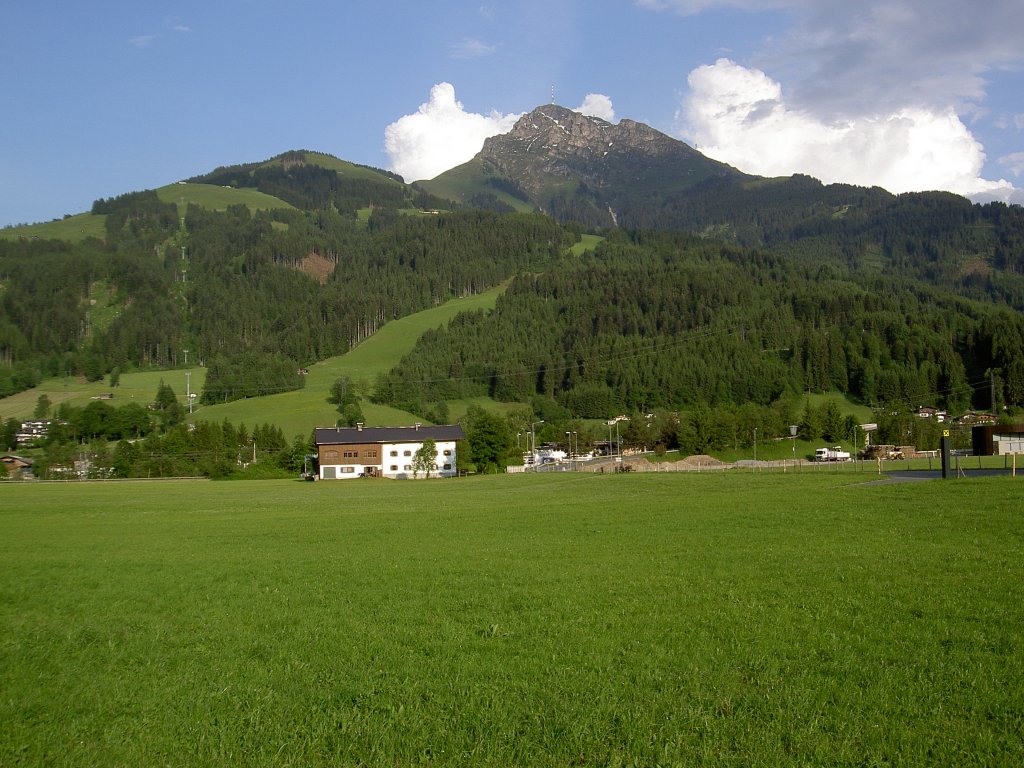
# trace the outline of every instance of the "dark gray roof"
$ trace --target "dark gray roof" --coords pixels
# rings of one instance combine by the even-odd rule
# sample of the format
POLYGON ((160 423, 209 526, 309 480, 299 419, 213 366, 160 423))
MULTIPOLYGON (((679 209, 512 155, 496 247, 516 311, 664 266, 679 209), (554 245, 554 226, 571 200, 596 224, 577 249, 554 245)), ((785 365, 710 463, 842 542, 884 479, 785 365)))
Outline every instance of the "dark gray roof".
POLYGON ((0 458, 0 459, 7 460, 17 461, 27 466, 31 466, 34 464, 34 460, 30 458, 24 457, 19 456, 11 453, 4 453, 0 458))
POLYGON ((465 439, 461 425, 438 425, 434 426, 404 427, 319 428, 315 430, 316 445, 337 445, 371 443, 421 442, 430 439, 437 441, 448 441, 465 439))

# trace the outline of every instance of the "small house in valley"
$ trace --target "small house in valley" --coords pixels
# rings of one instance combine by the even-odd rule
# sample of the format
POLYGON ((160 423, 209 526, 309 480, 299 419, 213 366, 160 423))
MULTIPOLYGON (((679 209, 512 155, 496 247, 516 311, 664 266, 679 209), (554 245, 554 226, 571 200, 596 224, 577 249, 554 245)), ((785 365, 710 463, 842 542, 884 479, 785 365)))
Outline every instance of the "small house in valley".
POLYGON ((423 426, 418 424, 410 427, 341 427, 317 428, 315 432, 319 468, 318 477, 323 480, 365 477, 382 477, 396 479, 420 477, 451 477, 456 475, 457 443, 466 437, 460 425, 423 426), (430 472, 423 472, 417 467, 416 455, 429 440, 434 442, 435 456, 432 462, 428 462, 430 472))
POLYGON ((7 479, 29 479, 33 477, 32 469, 33 465, 33 460, 29 458, 19 456, 9 453, 5 453, 0 459, 0 467, 3 473, 0 478, 7 479))

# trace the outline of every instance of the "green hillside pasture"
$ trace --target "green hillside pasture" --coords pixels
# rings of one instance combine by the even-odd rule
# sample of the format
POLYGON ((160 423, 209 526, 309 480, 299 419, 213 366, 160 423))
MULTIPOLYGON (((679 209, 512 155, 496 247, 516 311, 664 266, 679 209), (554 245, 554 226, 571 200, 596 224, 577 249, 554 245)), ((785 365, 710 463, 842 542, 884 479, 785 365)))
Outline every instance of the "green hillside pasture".
POLYGON ((836 401, 840 411, 844 416, 849 414, 854 416, 859 423, 867 423, 875 420, 873 412, 869 406, 854 403, 846 398, 845 393, 834 391, 827 393, 810 393, 804 396, 801 402, 799 416, 803 416, 803 409, 808 403, 817 408, 821 408, 827 401, 832 400, 836 401))
POLYGON ((194 204, 207 209, 223 211, 232 205, 246 205, 251 211, 279 209, 290 209, 294 207, 280 199, 254 189, 225 187, 215 185, 180 182, 156 189, 160 201, 177 204, 180 215, 184 215, 188 204, 194 204))
MULTIPOLYGON (((161 380, 168 384, 186 407, 186 369, 144 371, 125 373, 120 376, 120 385, 114 389, 110 386, 108 377, 96 382, 88 382, 81 378, 75 377, 46 379, 37 387, 0 400, 0 418, 31 419, 39 395, 46 394, 55 409, 62 401, 80 407, 86 405, 94 398, 105 393, 113 393, 114 397, 108 403, 114 408, 134 401, 146 405, 154 402, 161 380)), ((191 374, 190 383, 192 392, 200 392, 205 381, 206 370, 200 367, 189 368, 191 374)))
POLYGON ((307 162, 329 170, 334 170, 340 175, 348 178, 359 179, 390 183, 402 188, 404 185, 392 178, 369 167, 358 165, 324 153, 304 151, 307 162))
POLYGON ((502 414, 508 414, 514 411, 530 410, 528 405, 518 402, 505 402, 497 401, 487 396, 480 396, 463 400, 449 401, 450 420, 455 421, 463 417, 473 405, 493 413, 502 414))
POLYGON ((105 331, 119 314, 123 305, 117 301, 117 290, 109 280, 96 280, 90 286, 89 291, 87 315, 87 323, 91 333, 105 331))
POLYGON ((106 216, 87 213, 82 213, 49 222, 20 226, 0 228, 0 238, 13 239, 25 238, 52 239, 74 242, 79 242, 90 237, 104 239, 106 235, 105 226, 106 216))
POLYGON ((581 240, 573 245, 570 249, 570 253, 575 256, 581 256, 586 252, 596 250, 597 245, 601 243, 605 238, 601 236, 589 234, 581 234, 581 240))
MULTIPOLYGON (((190 203, 209 209, 224 211, 231 205, 244 204, 252 211, 294 207, 280 199, 253 189, 237 189, 212 185, 179 182, 156 189, 158 197, 164 202, 172 202, 178 205, 180 215, 184 215, 186 207, 190 203)), ((92 237, 104 239, 106 235, 105 228, 106 216, 83 213, 48 222, 0 229, 0 237, 10 239, 24 238, 55 239, 76 242, 92 237)))
POLYGON ((849 485, 841 476, 723 475, 529 475, 442 481, 0 484, 0 765, 430 765, 533 766, 602 765, 1020 765, 1024 758, 1024 528, 1017 480, 941 481, 885 486, 849 485))
MULTIPOLYGON (((216 421, 226 419, 234 423, 258 424, 266 422, 278 425, 289 439, 296 435, 307 435, 314 427, 334 425, 338 417, 336 407, 326 401, 333 381, 347 375, 365 398, 371 391, 377 375, 389 370, 412 349, 418 339, 425 331, 445 324, 460 312, 493 307, 504 286, 470 297, 452 300, 440 306, 389 322, 376 333, 350 352, 310 366, 305 387, 301 390, 200 408, 193 414, 193 419, 216 421)), ((397 426, 413 424, 423 418, 390 407, 375 405, 364 399, 361 407, 368 426, 397 426)))
MULTIPOLYGON (((197 406, 190 419, 253 425, 267 423, 280 427, 288 439, 298 435, 307 435, 316 426, 333 425, 337 418, 336 407, 326 401, 331 386, 337 378, 348 375, 360 388, 361 393, 369 394, 377 374, 391 369, 426 330, 443 325, 459 312, 493 307, 504 286, 500 286, 478 295, 450 301, 440 306, 388 323, 358 347, 347 354, 323 361, 310 367, 305 389, 213 406, 197 406)), ((115 407, 133 401, 149 404, 154 401, 161 380, 170 385, 182 403, 186 403, 186 369, 122 374, 119 388, 111 389, 107 379, 92 383, 76 378, 45 379, 38 387, 0 400, 0 418, 30 419, 40 394, 46 394, 54 407, 65 401, 76 406, 87 405, 94 396, 113 391, 114 399, 109 403, 115 407)), ((412 424, 423 419, 407 412, 363 400, 361 406, 368 425, 400 426, 412 424)), ((201 393, 206 373, 203 367, 191 367, 191 391, 201 393)), ((460 415, 466 408, 455 405, 453 414, 460 415)))
POLYGON ((520 212, 531 212, 535 209, 533 205, 487 183, 487 178, 478 160, 475 159, 448 171, 432 180, 416 182, 419 186, 427 192, 441 198, 465 203, 477 193, 491 193, 500 201, 520 212))

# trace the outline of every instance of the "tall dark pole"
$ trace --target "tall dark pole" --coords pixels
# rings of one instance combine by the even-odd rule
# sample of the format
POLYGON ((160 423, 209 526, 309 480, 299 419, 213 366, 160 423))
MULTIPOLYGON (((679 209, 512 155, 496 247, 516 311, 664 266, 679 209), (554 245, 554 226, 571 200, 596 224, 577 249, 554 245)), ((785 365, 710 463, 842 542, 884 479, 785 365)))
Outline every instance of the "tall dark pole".
POLYGON ((942 474, 942 479, 948 479, 949 475, 950 461, 950 446, 951 442, 950 433, 948 429, 943 431, 941 442, 941 452, 942 474))

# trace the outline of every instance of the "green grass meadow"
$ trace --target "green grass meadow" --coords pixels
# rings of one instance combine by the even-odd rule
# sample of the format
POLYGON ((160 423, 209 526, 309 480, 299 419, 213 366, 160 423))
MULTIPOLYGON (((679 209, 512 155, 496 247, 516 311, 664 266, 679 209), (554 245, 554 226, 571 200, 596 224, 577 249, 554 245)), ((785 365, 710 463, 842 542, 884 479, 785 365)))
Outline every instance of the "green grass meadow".
MULTIPOLYGON (((179 206, 179 214, 183 216, 188 204, 195 204, 213 210, 225 210, 231 205, 244 204, 254 211, 282 208, 289 209, 294 207, 278 198, 250 189, 237 189, 212 185, 179 182, 156 189, 158 197, 164 202, 173 202, 179 206)), ((14 239, 23 238, 54 239, 79 242, 91 236, 103 240, 106 236, 105 226, 106 216, 87 213, 82 213, 49 222, 29 224, 0 229, 0 238, 14 239)))
POLYGON ((866 486, 849 474, 523 475, 427 481, 0 484, 0 766, 364 765, 625 766, 754 765, 1021 765, 1024 753, 1024 536, 1018 480, 1006 478, 866 486))
MULTIPOLYGON (((37 387, 0 399, 0 418, 10 418, 27 419, 31 418, 39 397, 45 394, 55 409, 62 401, 78 407, 87 405, 93 397, 112 392, 115 396, 107 403, 115 408, 135 401, 146 406, 154 401, 161 381, 170 385, 184 406, 186 390, 186 369, 172 369, 128 372, 120 375, 119 386, 113 389, 109 382, 109 376, 95 382, 88 382, 79 377, 60 377, 45 379, 37 387)), ((190 387, 193 392, 200 392, 205 381, 205 368, 191 367, 190 387)))
POLYGON ((574 244, 569 250, 571 254, 578 257, 589 251, 591 252, 595 251, 597 247, 605 238, 601 236, 590 234, 582 234, 580 241, 574 244))
POLYGON ((236 188, 205 184, 179 182, 174 184, 167 185, 156 190, 159 199, 166 203, 175 203, 179 210, 179 215, 184 216, 189 204, 194 204, 212 210, 224 211, 231 205, 246 205, 251 211, 281 209, 292 209, 293 206, 278 198, 250 188, 236 188))
POLYGON ((106 235, 105 226, 106 216, 87 213, 81 213, 48 222, 0 228, 0 238, 13 239, 27 238, 48 239, 55 239, 73 242, 79 242, 90 237, 104 239, 106 235))

